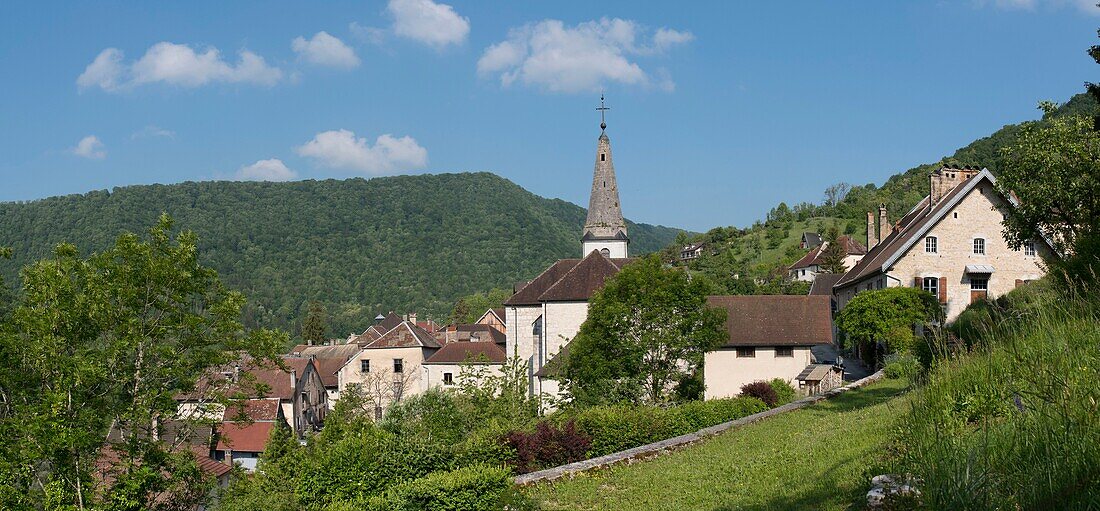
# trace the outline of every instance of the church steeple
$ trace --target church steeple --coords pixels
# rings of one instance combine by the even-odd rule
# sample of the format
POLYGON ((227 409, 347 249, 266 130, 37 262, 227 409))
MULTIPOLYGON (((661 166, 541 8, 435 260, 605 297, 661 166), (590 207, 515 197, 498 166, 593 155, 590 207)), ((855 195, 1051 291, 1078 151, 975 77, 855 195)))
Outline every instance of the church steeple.
POLYGON ((609 138, 606 133, 606 125, 604 114, 609 108, 604 105, 604 98, 601 94, 601 105, 597 109, 601 114, 601 133, 599 137, 592 187, 587 217, 582 237, 583 257, 596 250, 609 257, 620 258, 628 257, 628 246, 629 242, 626 226, 621 210, 609 138))

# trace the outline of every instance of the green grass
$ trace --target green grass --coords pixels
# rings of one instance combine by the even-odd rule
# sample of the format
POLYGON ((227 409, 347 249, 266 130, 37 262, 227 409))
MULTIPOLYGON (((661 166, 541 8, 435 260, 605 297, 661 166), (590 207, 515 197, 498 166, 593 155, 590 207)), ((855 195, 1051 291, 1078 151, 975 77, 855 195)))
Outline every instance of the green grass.
POLYGON ((868 489, 870 476, 865 469, 879 457, 896 421, 909 407, 903 394, 907 385, 903 380, 886 380, 810 407, 770 418, 759 423, 732 430, 697 445, 644 462, 621 466, 531 488, 528 493, 547 511, 614 509, 633 510, 707 510, 846 509, 859 501, 868 489))

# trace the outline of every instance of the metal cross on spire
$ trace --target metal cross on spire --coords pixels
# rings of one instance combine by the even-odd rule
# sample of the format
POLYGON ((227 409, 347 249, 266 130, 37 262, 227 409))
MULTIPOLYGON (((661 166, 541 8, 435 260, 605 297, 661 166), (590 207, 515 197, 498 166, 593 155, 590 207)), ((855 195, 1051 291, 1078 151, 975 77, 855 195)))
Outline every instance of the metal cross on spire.
POLYGON ((601 95, 600 102, 601 102, 600 106, 595 109, 600 112, 601 116, 601 125, 600 123, 601 130, 606 130, 605 113, 611 107, 606 107, 604 103, 604 95, 601 91, 601 95))

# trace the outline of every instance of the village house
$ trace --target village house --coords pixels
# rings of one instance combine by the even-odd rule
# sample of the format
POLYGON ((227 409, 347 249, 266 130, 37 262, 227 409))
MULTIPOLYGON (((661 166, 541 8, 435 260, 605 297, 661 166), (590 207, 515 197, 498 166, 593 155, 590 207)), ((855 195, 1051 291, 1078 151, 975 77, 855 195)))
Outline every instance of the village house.
POLYGON ((790 295, 751 295, 747 296, 711 296, 706 299, 709 306, 725 310, 727 314, 726 327, 728 338, 720 348, 704 355, 705 399, 739 396, 743 385, 757 381, 768 381, 779 378, 798 388, 797 378, 809 367, 816 363, 810 348, 814 346, 831 344, 833 340, 830 297, 815 295, 800 296, 790 295))
POLYGON ((217 441, 214 451, 214 459, 230 466, 239 465, 248 472, 255 471, 260 454, 265 450, 266 443, 275 428, 284 427, 287 423, 279 398, 245 400, 225 408, 222 420, 217 429, 217 441))
POLYGON ((1009 247, 1002 234, 1002 223, 1007 211, 1017 203, 1015 197, 1007 197, 998 189, 995 178, 987 169, 943 167, 930 174, 930 192, 894 225, 888 221, 885 207, 880 207, 878 236, 874 237, 874 216, 868 212, 868 237, 870 248, 866 256, 840 279, 833 288, 840 310, 860 291, 890 287, 909 286, 921 288, 937 296, 944 308, 947 321, 954 320, 970 303, 988 298, 996 298, 1027 282, 1041 278, 1045 273, 1043 260, 1054 256, 1054 251, 1045 239, 1030 240, 1017 250, 1009 247))
POLYGON ((682 247, 680 253, 680 261, 689 261, 701 257, 705 244, 703 241, 698 243, 693 243, 682 247))
POLYGON ((806 231, 801 237, 799 248, 803 250, 811 250, 821 245, 823 241, 819 233, 814 232, 806 231))
POLYGON ((472 378, 477 381, 481 381, 486 377, 500 376, 506 356, 503 346, 491 341, 455 341, 446 344, 423 363, 428 388, 440 387, 445 389, 454 387, 461 382, 463 378, 472 378))
MULTIPOLYGON (((820 274, 825 261, 825 251, 830 243, 817 239, 818 243, 803 257, 789 267, 789 273, 792 279, 797 280, 811 282, 820 274)), ((838 236, 838 243, 845 247, 844 265, 846 270, 855 266, 867 252, 867 248, 863 245, 849 236, 838 236)), ((807 235, 815 233, 804 233, 803 238, 803 244, 807 244, 807 235)))
POLYGON ((589 300, 593 293, 602 288, 606 279, 616 274, 632 260, 628 258, 629 237, 621 210, 609 138, 605 133, 606 124, 601 123, 588 214, 581 238, 582 258, 558 260, 533 280, 516 286, 514 295, 504 302, 507 331, 506 354, 510 357, 517 357, 528 364, 530 381, 529 390, 534 395, 559 395, 559 386, 557 380, 538 376, 540 370, 574 338, 587 317, 589 300))
POLYGON ((503 334, 507 333, 506 313, 504 307, 489 308, 475 323, 481 325, 488 325, 503 334))
POLYGON ((356 343, 344 344, 335 344, 317 345, 298 345, 291 349, 291 356, 312 358, 327 394, 327 402, 330 410, 334 407, 340 396, 340 389, 338 372, 343 365, 360 351, 361 347, 356 343))
POLYGON ((359 338, 364 342, 356 354, 349 358, 338 370, 338 382, 342 393, 354 384, 374 404, 376 417, 380 418, 388 406, 406 397, 421 393, 429 387, 421 365, 442 346, 434 335, 412 321, 398 319, 397 324, 384 333, 378 334, 379 328, 392 320, 387 319, 370 328, 359 338))

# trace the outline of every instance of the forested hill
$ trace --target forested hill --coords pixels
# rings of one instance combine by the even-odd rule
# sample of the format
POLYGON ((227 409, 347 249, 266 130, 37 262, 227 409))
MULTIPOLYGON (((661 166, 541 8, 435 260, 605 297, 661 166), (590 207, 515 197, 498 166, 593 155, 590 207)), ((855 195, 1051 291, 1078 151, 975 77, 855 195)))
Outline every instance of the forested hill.
MULTIPOLYGON (((169 185, 132 186, 21 203, 0 203, 0 245, 14 249, 13 260, 0 260, 0 272, 9 286, 18 283, 18 269, 34 260, 49 256, 58 242, 74 242, 84 254, 105 248, 123 231, 144 232, 163 211, 172 215, 178 228, 194 230, 200 237, 201 259, 219 272, 224 282, 248 296, 246 323, 251 326, 279 326, 296 333, 310 299, 320 300, 328 308, 330 334, 337 336, 364 329, 380 310, 413 311, 445 318, 457 297, 533 278, 555 259, 578 256, 585 209, 565 201, 539 197, 503 178, 486 172, 279 183, 257 182, 191 182, 169 185)), ((629 223, 632 253, 654 252, 671 241, 679 230, 666 227, 629 223)))

